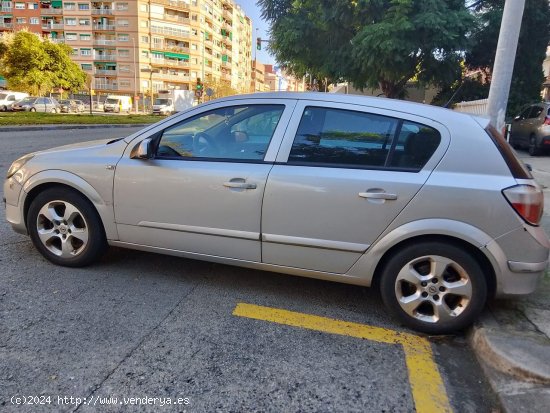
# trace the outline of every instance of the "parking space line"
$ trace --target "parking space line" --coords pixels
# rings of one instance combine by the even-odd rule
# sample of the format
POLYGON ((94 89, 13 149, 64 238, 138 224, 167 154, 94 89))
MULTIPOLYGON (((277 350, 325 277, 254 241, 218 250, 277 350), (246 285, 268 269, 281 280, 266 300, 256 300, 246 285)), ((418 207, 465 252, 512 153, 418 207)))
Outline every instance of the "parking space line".
POLYGON ((271 322, 295 327, 364 339, 382 343, 403 346, 412 394, 417 413, 452 412, 441 376, 434 360, 429 341, 419 336, 378 327, 285 310, 243 303, 238 303, 232 315, 271 322))

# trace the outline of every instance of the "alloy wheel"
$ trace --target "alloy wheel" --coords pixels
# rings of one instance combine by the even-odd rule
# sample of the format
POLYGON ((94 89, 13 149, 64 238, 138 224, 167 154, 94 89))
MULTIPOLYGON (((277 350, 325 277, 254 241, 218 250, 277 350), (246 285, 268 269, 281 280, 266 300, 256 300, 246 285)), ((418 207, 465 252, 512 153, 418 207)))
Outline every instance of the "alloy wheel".
POLYGON ((395 292, 398 303, 408 315, 420 321, 431 323, 443 323, 453 320, 466 310, 472 298, 472 285, 467 272, 457 262, 445 257, 435 255, 420 257, 410 261, 399 271, 395 283, 395 292))
POLYGON ((52 253, 61 258, 72 258, 82 253, 87 245, 89 236, 89 227, 82 213, 72 204, 68 202, 59 200, 55 200, 47 203, 39 211, 36 222, 38 236, 43 245, 52 253))

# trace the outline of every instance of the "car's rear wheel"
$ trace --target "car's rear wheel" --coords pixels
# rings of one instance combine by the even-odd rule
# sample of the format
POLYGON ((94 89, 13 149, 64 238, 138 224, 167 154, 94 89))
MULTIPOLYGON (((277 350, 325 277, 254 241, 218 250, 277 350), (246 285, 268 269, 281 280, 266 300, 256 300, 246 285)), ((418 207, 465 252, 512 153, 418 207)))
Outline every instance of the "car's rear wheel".
POLYGON ((36 112, 36 108, 32 107, 30 108, 30 112, 36 112))
POLYGON ((468 252, 453 244, 430 242, 425 242, 404 247, 392 257, 383 270, 380 281, 380 288, 383 301, 390 311, 408 326, 416 330, 430 334, 444 334, 463 329, 471 324, 484 307, 487 297, 487 284, 479 263, 468 252))
POLYGON ((91 203, 78 192, 65 188, 51 188, 41 193, 31 202, 27 217, 27 227, 32 240, 35 246, 43 256, 55 264, 72 267, 82 267, 90 264, 99 258, 105 250, 107 245, 103 227, 99 215, 91 203))
POLYGON ((529 139, 529 144, 528 149, 529 153, 531 156, 535 156, 540 155, 540 149, 537 144, 536 136, 535 135, 531 135, 529 139))

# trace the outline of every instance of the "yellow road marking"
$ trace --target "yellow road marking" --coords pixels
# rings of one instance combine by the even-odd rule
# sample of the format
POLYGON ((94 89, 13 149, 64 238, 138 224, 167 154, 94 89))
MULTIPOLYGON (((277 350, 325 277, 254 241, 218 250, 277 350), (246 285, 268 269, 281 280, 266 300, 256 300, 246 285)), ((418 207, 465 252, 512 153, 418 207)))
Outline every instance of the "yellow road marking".
POLYGON ((441 376, 432 354, 430 343, 424 338, 411 334, 403 333, 388 329, 312 315, 279 309, 243 303, 238 303, 232 315, 260 320, 307 329, 365 339, 381 343, 402 345, 404 350, 413 399, 418 413, 452 412, 441 376))

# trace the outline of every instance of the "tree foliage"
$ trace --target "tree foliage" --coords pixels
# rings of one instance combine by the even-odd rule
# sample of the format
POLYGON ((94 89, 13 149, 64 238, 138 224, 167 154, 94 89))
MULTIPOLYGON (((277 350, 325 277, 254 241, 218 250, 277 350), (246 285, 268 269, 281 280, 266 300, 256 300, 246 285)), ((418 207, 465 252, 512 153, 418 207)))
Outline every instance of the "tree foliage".
POLYGON ((27 31, 21 31, 8 36, 3 36, 0 40, 0 72, 6 79, 10 88, 25 91, 33 95, 43 95, 55 88, 73 91, 79 90, 85 85, 86 75, 82 70, 70 57, 72 50, 69 46, 51 42, 27 31))
MULTIPOLYGON (((517 114, 523 105, 541 100, 541 86, 544 80, 542 67, 550 37, 550 6, 547 0, 526 0, 514 66, 507 110, 509 116, 517 114)), ((501 0, 477 0, 473 12, 477 19, 477 24, 472 33, 472 46, 467 53, 465 62, 467 70, 471 72, 475 71, 482 74, 479 78, 465 79, 465 84, 457 94, 454 101, 487 98, 490 84, 505 1, 501 0)), ((441 92, 441 96, 450 96, 459 85, 441 92)))
POLYGON ((467 33, 472 23, 472 16, 461 0, 259 0, 263 17, 271 23, 271 41, 270 48, 279 62, 286 66, 289 71, 300 77, 307 73, 313 74, 317 79, 342 80, 350 81, 357 88, 381 88, 387 97, 402 97, 406 83, 411 80, 437 85, 449 83, 460 77, 460 63, 463 51, 468 45, 467 33))

